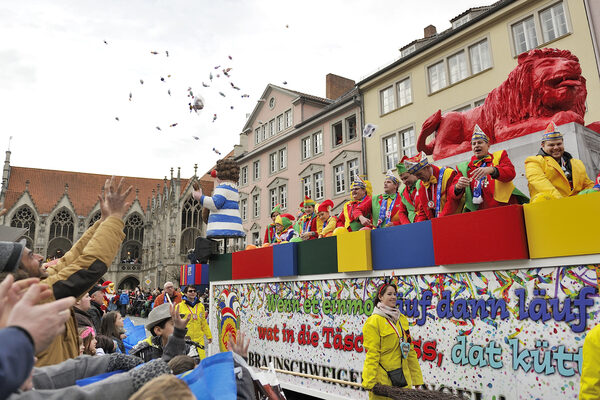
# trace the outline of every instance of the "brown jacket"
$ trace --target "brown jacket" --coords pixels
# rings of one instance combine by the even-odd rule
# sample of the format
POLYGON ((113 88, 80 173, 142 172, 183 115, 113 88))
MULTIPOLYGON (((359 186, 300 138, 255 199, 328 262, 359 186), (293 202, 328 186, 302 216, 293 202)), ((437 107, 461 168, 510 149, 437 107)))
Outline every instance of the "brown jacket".
MULTIPOLYGON (((51 286, 53 296, 48 301, 71 296, 79 299, 94 286, 105 273, 118 251, 124 236, 123 230, 124 224, 120 218, 110 217, 102 222, 98 221, 91 227, 84 234, 56 265, 48 269, 49 276, 41 282, 51 286)), ((37 367, 53 365, 78 356, 79 350, 77 324, 72 309, 71 317, 66 323, 66 331, 61 335, 56 337, 49 347, 38 355, 37 367)))
MULTIPOLYGON (((156 297, 153 308, 155 308, 160 305, 164 303, 165 303, 165 293, 162 293, 156 297)), ((178 291, 177 290, 171 298, 171 301, 175 304, 181 303, 182 299, 182 294, 178 291)))

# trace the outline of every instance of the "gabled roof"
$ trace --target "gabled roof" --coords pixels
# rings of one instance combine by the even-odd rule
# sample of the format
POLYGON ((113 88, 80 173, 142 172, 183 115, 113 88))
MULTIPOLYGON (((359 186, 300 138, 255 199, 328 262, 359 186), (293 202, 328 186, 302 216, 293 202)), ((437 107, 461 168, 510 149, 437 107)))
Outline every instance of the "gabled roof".
POLYGON ((484 12, 495 6, 501 2, 501 0, 489 5, 485 6, 473 7, 466 10, 450 20, 451 23, 468 14, 473 13, 479 13, 484 12))
MULTIPOLYGON (((98 201, 98 197, 105 182, 110 176, 106 175, 76 172, 41 169, 11 166, 4 207, 10 209, 17 201, 25 190, 27 179, 29 183, 29 192, 40 214, 49 214, 65 193, 65 184, 68 184, 68 196, 78 216, 88 216, 98 201)), ((125 184, 133 185, 133 191, 128 200, 133 202, 138 188, 138 198, 143 201, 152 196, 152 189, 156 190, 159 184, 161 192, 164 185, 164 179, 156 179, 133 177, 125 177, 125 184)), ((202 188, 208 193, 212 192, 212 182, 201 180, 202 188)), ((182 179, 181 189, 185 188, 189 179, 182 179)), ((170 181, 167 179, 167 187, 170 187, 170 181)))
POLYGON ((254 109, 248 118, 241 132, 247 131, 250 127, 256 115, 262 106, 266 103, 267 99, 267 95, 269 91, 274 89, 289 95, 294 98, 293 102, 299 99, 304 99, 319 103, 326 105, 333 103, 333 100, 324 98, 285 88, 272 84, 268 84, 262 94, 254 109))

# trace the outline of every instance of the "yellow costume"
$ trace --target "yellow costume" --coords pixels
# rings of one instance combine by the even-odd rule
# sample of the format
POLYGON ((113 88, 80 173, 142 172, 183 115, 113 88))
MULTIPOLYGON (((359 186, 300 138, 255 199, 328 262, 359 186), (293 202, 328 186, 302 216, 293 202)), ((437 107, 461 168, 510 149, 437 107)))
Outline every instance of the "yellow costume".
POLYGON ((600 325, 597 325, 588 332, 583 345, 583 365, 581 373, 579 399, 582 400, 600 399, 600 365, 598 362, 600 355, 600 325))
POLYGON ((316 223, 317 227, 317 232, 319 235, 319 237, 326 237, 331 236, 336 227, 337 222, 337 218, 334 216, 330 216, 326 222, 326 224, 325 224, 319 219, 318 218, 316 223))
MULTIPOLYGON (((372 389, 375 384, 392 385, 386 371, 392 371, 402 367, 408 388, 423 384, 422 374, 412 342, 407 359, 402 359, 399 337, 397 331, 405 342, 410 340, 408 319, 401 314, 398 322, 394 323, 394 329, 391 321, 379 315, 373 314, 368 318, 363 327, 363 337, 366 354, 362 375, 362 386, 366 389, 372 389)), ((383 400, 388 398, 369 393, 369 400, 383 400)))
POLYGON ((528 157, 525 161, 525 170, 532 203, 537 195, 545 195, 555 199, 576 195, 583 190, 593 188, 594 182, 588 178, 585 167, 581 160, 571 158, 572 176, 573 189, 568 180, 562 168, 553 157, 539 155, 528 157))
MULTIPOLYGON (((205 317, 206 313, 203 305, 200 301, 192 307, 184 300, 180 304, 180 314, 184 316, 184 318, 189 314, 193 315, 187 325, 188 330, 187 334, 191 339, 193 341, 204 347, 205 347, 204 336, 211 340, 212 340, 211 332, 205 317)), ((202 349, 198 349, 200 359, 204 359, 206 355, 206 351, 202 349)))

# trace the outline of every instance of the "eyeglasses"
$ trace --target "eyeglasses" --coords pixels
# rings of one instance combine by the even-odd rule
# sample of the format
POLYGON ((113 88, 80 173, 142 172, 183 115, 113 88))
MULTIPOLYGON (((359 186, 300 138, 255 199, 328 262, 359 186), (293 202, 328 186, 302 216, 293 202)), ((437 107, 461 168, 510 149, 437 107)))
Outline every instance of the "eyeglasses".
POLYGON ((194 292, 195 294, 196 290, 192 289, 189 289, 187 292, 189 293, 194 292))

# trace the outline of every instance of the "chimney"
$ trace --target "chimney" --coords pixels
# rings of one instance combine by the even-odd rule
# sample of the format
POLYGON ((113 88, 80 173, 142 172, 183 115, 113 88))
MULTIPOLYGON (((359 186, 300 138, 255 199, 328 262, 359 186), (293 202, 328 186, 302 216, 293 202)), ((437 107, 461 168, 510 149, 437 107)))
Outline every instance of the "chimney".
POLYGON ((424 38, 428 38, 436 35, 437 34, 437 30, 435 26, 431 25, 430 25, 424 28, 424 38))
POLYGON ((330 73, 326 75, 326 98, 335 100, 355 87, 355 81, 330 73))

